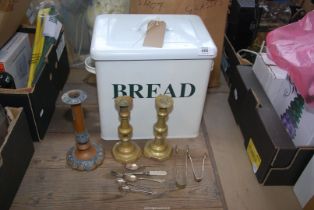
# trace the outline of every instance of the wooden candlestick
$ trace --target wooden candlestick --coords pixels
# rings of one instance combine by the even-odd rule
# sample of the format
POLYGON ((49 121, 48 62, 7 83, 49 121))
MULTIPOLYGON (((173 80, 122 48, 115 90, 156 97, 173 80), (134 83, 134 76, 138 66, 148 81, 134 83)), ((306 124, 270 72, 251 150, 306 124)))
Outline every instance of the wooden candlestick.
POLYGON ((71 90, 62 95, 62 100, 63 102, 70 105, 72 110, 73 124, 75 132, 76 146, 71 147, 67 153, 66 157, 68 165, 74 169, 84 171, 88 171, 92 170, 101 165, 104 159, 104 154, 103 150, 101 146, 90 142, 89 135, 85 127, 83 110, 82 109, 81 103, 86 100, 87 96, 86 93, 81 90, 71 90))

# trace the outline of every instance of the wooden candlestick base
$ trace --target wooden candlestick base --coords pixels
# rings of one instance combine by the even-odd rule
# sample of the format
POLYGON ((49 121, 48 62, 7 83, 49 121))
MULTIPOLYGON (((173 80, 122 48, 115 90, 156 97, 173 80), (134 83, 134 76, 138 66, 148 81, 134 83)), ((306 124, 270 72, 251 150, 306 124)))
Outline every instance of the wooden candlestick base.
POLYGON ((89 146, 91 147, 89 149, 81 151, 77 149, 78 148, 74 146, 69 149, 66 156, 67 162, 67 163, 71 168, 82 171, 90 171, 96 168, 103 163, 104 155, 103 150, 101 146, 94 143, 93 144, 89 146))

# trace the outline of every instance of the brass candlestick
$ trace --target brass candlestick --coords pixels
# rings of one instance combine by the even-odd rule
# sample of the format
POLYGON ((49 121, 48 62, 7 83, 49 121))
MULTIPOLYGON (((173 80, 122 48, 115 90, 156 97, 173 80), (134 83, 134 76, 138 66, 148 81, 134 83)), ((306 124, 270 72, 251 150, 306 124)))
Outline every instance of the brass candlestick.
POLYGON ((173 106, 173 101, 171 97, 170 96, 162 95, 158 95, 155 100, 157 111, 158 120, 157 121, 154 126, 154 131, 155 139, 147 142, 144 148, 144 154, 146 157, 162 161, 170 158, 172 153, 172 147, 166 142, 166 138, 168 130, 168 127, 166 123, 167 118, 170 111, 173 106))
POLYGON ((120 96, 115 99, 115 103, 119 111, 120 123, 118 130, 120 141, 116 143, 112 149, 112 153, 114 158, 119 162, 124 163, 130 163, 134 162, 140 158, 142 154, 141 151, 140 147, 135 143, 131 141, 132 131, 133 131, 132 127, 129 122, 130 114, 130 110, 132 103, 132 98, 128 96, 120 96))
POLYGON ((103 150, 101 146, 96 144, 95 143, 91 144, 89 139, 89 135, 85 127, 84 121, 84 117, 81 104, 87 97, 86 93, 80 90, 72 90, 65 93, 62 97, 62 101, 66 104, 71 105, 73 121, 73 124, 75 131, 76 146, 70 148, 67 153, 66 157, 68 165, 74 169, 84 171, 88 171, 92 170, 101 165, 104 159, 104 155, 103 150))

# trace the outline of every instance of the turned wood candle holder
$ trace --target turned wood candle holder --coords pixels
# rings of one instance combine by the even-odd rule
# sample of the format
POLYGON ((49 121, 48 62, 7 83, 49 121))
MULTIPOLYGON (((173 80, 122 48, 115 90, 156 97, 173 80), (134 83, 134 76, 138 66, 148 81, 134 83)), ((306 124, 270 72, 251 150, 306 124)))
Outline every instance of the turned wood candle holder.
POLYGON ((173 100, 170 96, 164 95, 158 95, 155 100, 157 112, 157 117, 158 117, 157 121, 154 126, 154 131, 155 139, 153 140, 148 141, 145 145, 144 150, 144 156, 148 158, 156 159, 157 160, 162 161, 166 160, 170 158, 172 154, 172 147, 167 143, 166 138, 168 131, 168 127, 166 123, 168 116, 168 115, 171 110, 173 106, 173 100))
POLYGON ((84 171, 88 171, 92 170, 101 165, 104 159, 104 154, 103 150, 101 146, 90 142, 89 135, 85 127, 83 110, 81 104, 85 101, 87 97, 86 93, 81 90, 71 90, 63 94, 62 99, 63 102, 71 106, 73 120, 73 124, 75 133, 76 146, 71 147, 68 151, 66 156, 67 164, 74 169, 84 171))

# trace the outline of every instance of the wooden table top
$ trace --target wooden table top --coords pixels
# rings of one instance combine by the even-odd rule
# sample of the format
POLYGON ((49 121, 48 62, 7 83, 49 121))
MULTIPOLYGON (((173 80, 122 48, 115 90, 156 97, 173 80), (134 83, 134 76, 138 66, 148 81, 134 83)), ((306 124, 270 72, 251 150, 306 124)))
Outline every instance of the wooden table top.
MULTIPOLYGON (((69 89, 78 88, 85 90, 90 97, 83 105, 85 116, 85 121, 92 141, 102 145, 105 151, 105 159, 102 165, 94 171, 88 172, 75 171, 66 165, 66 151, 75 144, 72 125, 70 108, 58 101, 56 110, 45 138, 42 142, 35 142, 35 153, 17 194, 11 207, 12 210, 28 209, 33 210, 57 209, 74 210, 86 209, 90 210, 97 209, 171 209, 219 210, 226 209, 222 191, 220 185, 206 131, 202 123, 199 137, 192 139, 170 139, 169 141, 172 146, 176 145, 183 150, 188 144, 198 174, 201 170, 203 154, 207 154, 204 177, 201 182, 194 182, 190 161, 188 165, 188 173, 187 186, 183 189, 178 189, 175 184, 175 157, 163 162, 147 159, 143 157, 137 162, 141 165, 150 165, 149 170, 166 170, 169 174, 164 177, 167 181, 162 184, 142 180, 135 184, 147 186, 158 194, 148 195, 142 193, 120 192, 114 177, 110 175, 110 170, 123 170, 123 165, 115 161, 111 154, 112 147, 116 141, 105 141, 100 139, 99 124, 99 116, 95 86, 89 84, 89 75, 73 71, 64 89, 65 91, 69 89), (81 82, 80 78, 85 78, 81 82)), ((145 140, 135 140, 143 148, 145 140)), ((179 163, 184 163, 184 155, 178 157, 179 163)))

